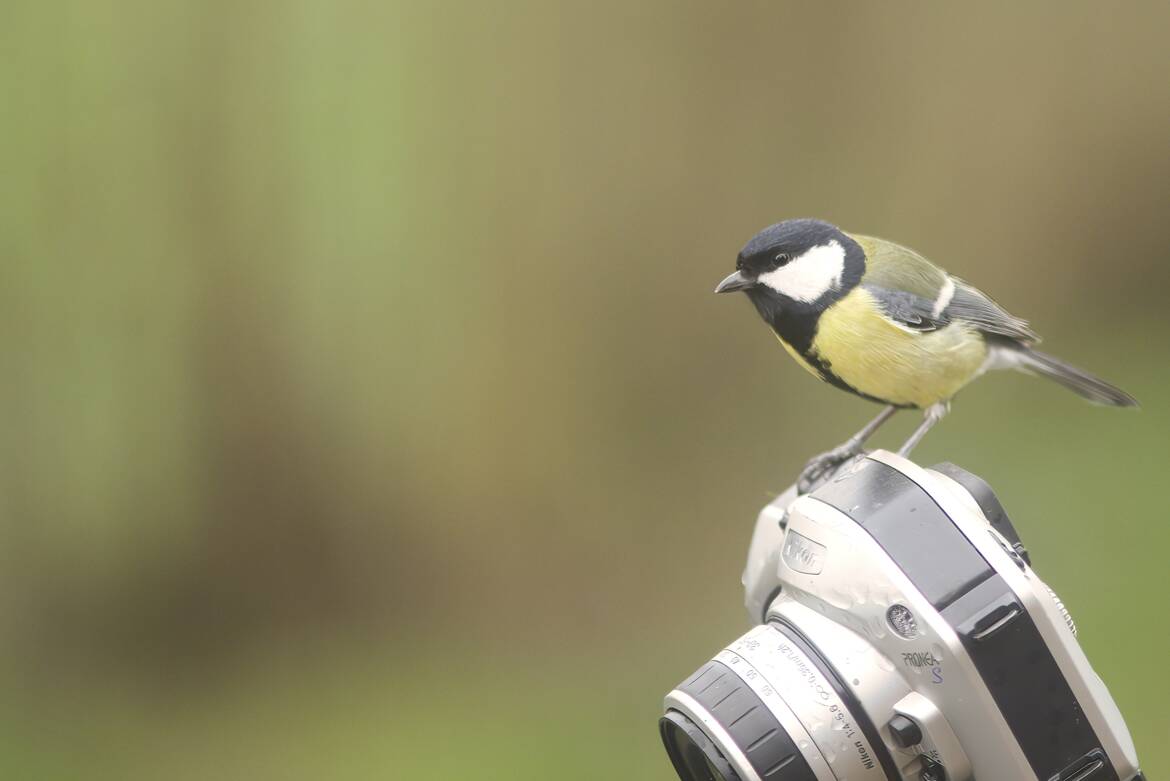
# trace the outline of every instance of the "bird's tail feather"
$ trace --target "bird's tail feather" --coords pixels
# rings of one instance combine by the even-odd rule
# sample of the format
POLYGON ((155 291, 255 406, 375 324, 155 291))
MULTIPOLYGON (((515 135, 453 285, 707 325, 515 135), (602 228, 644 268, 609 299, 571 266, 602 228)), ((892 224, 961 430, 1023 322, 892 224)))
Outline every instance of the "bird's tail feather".
POLYGON ((1123 407, 1137 407, 1138 403, 1135 398, 1118 388, 1089 373, 1048 354, 1025 347, 1020 347, 1011 350, 1014 359, 1012 363, 1014 367, 1049 378, 1082 397, 1096 404, 1123 407))

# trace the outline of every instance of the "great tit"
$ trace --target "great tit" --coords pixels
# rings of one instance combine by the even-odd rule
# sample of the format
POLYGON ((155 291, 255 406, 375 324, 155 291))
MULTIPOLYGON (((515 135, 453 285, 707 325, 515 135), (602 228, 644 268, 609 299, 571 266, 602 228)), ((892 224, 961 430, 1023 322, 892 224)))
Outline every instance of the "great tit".
POLYGON ((1094 403, 1124 407, 1138 406, 1134 397, 1086 372, 1032 348, 1040 339, 1025 321, 1011 315, 979 290, 942 270, 911 249, 878 238, 846 233, 834 225, 816 219, 792 219, 767 227, 754 236, 737 255, 736 270, 718 284, 715 293, 744 292, 787 351, 803 368, 822 381, 885 406, 880 414, 845 443, 811 460, 800 477, 801 490, 809 490, 845 461, 860 453, 866 440, 900 408, 924 409, 924 419, 899 452, 906 456, 948 411, 952 397, 968 383, 989 369, 1016 369, 1047 377, 1094 403))

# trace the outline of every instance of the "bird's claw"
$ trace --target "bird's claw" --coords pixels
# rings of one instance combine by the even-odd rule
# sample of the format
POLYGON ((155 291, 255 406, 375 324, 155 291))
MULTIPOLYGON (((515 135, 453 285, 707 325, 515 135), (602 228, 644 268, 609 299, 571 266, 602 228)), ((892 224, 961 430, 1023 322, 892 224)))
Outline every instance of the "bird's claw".
POLYGON ((835 474, 840 466, 856 456, 861 452, 859 448, 847 448, 842 446, 818 455, 811 459, 802 470, 797 482, 797 489, 799 494, 809 493, 835 474))

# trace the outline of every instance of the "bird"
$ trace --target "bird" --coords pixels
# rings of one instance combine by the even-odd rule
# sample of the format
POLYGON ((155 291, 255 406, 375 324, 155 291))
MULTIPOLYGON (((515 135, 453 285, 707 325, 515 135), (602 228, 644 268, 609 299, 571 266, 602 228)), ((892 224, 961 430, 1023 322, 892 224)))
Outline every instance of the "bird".
POLYGON ((717 285, 715 293, 743 292, 789 354, 815 378, 883 406, 881 412, 846 442, 809 460, 798 480, 798 490, 804 494, 831 476, 840 465, 862 453, 866 441, 900 409, 921 409, 923 419, 898 452, 905 457, 947 413, 957 392, 989 370, 1013 369, 1048 378, 1091 402, 1115 407, 1137 407, 1134 397, 1090 373, 1034 348, 1041 340, 1025 320, 1012 315, 977 288, 937 266, 912 249, 883 239, 847 232, 823 220, 804 218, 784 220, 761 230, 738 253, 734 270, 717 285))

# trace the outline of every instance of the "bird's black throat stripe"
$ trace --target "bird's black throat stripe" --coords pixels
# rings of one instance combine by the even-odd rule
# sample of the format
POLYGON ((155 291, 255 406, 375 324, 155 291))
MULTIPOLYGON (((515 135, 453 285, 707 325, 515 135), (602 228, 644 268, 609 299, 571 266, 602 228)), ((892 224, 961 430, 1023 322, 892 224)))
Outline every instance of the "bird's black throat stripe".
POLYGON ((840 389, 871 401, 886 404, 891 402, 863 393, 847 383, 832 370, 831 363, 823 359, 812 346, 821 315, 821 311, 811 311, 801 312, 793 307, 785 306, 770 318, 765 314, 765 318, 779 337, 799 354, 828 383, 840 389))

